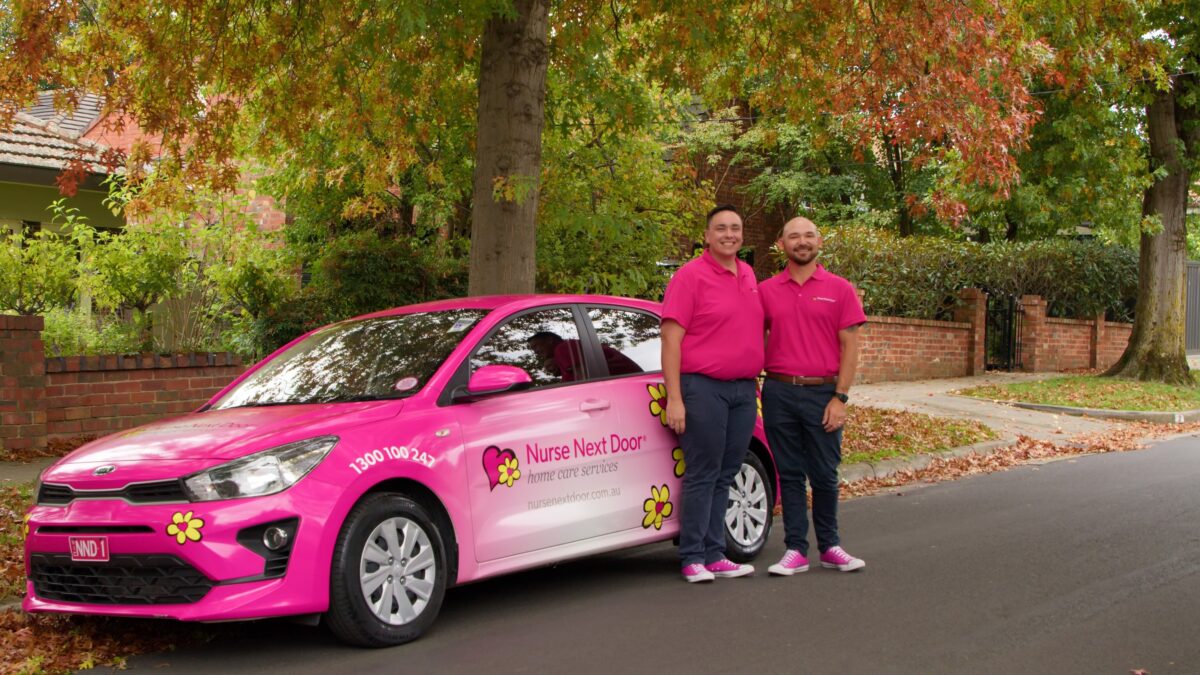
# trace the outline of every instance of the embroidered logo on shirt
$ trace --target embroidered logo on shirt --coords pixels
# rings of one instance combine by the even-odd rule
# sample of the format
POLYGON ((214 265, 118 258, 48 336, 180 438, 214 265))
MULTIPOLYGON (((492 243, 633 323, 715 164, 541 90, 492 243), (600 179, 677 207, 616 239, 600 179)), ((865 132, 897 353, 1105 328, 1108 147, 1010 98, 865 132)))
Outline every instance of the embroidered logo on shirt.
POLYGON ((834 299, 821 296, 813 296, 813 300, 832 303, 838 302, 834 299))

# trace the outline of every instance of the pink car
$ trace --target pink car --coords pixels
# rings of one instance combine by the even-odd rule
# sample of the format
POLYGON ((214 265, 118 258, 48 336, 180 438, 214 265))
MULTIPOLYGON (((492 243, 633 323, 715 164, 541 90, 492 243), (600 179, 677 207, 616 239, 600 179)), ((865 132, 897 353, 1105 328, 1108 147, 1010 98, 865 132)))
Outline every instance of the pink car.
MULTIPOLYGON (((686 470, 675 436, 665 425, 657 303, 601 296, 504 296, 434 302, 386 311, 331 325, 305 335, 256 365, 193 414, 132 429, 87 444, 43 472, 28 520, 25 610, 218 621, 293 615, 324 619, 339 637, 351 643, 382 647, 420 637, 437 616, 447 587, 577 557, 671 539, 677 534, 680 478, 686 470)), ((759 555, 769 535, 777 481, 760 423, 729 496, 728 557, 743 562, 759 555)))

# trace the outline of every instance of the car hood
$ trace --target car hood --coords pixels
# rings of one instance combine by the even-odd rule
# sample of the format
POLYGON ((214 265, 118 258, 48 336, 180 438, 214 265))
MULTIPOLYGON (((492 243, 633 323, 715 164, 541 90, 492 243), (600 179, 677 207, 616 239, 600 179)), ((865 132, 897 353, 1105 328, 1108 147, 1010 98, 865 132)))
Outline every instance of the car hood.
POLYGON ((155 465, 176 476, 185 464, 189 470, 200 470, 214 464, 294 441, 321 435, 337 434, 339 430, 376 420, 395 416, 403 405, 395 400, 370 402, 321 404, 267 407, 246 407, 196 413, 153 423, 104 437, 83 446, 47 469, 42 478, 46 481, 69 481, 90 475, 93 468, 107 464, 138 465, 141 480, 149 479, 155 465))

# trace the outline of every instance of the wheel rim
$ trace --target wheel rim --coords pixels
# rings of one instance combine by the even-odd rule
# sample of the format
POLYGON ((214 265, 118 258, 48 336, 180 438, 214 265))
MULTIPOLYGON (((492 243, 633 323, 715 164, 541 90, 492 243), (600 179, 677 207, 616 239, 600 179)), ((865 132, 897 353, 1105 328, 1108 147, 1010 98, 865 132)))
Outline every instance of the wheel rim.
POLYGON ((361 591, 368 606, 376 617, 387 624, 402 625, 415 620, 427 606, 435 586, 437 570, 433 546, 426 531, 412 520, 402 517, 392 517, 378 524, 368 536, 360 556, 359 577, 361 591))
POLYGON ((744 462, 730 487, 729 498, 725 520, 728 533, 738 545, 745 547, 749 547, 757 543, 763 536, 766 530, 770 513, 766 486, 762 476, 754 467, 744 462))

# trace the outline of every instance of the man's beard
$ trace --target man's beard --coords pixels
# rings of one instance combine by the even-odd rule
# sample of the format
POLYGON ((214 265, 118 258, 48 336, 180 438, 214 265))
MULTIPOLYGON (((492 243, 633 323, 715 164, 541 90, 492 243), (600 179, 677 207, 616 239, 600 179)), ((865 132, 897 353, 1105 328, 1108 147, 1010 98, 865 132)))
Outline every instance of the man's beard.
POLYGON ((788 250, 787 253, 789 260, 799 265, 804 265, 813 261, 817 257, 818 251, 811 249, 806 250, 788 250))

